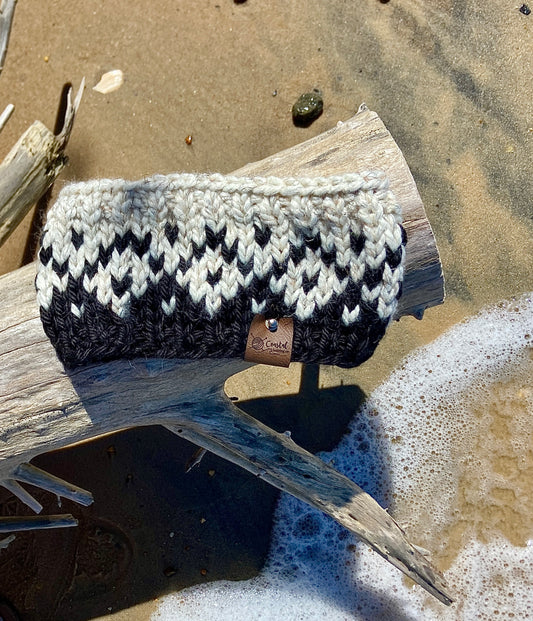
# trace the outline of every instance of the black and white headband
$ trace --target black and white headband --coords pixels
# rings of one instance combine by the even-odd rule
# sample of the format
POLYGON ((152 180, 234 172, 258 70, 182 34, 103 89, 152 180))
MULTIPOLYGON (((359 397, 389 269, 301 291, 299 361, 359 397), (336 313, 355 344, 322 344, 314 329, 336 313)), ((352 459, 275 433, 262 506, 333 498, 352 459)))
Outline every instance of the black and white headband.
POLYGON ((65 186, 49 213, 42 238, 36 283, 43 326, 64 365, 71 367, 91 362, 138 357, 190 358, 243 356, 252 319, 259 314, 269 318, 292 317, 294 327, 291 360, 352 367, 371 357, 395 312, 402 285, 405 242, 400 209, 382 172, 368 172, 317 178, 249 178, 211 174, 178 174, 150 177, 140 181, 98 180, 65 186))

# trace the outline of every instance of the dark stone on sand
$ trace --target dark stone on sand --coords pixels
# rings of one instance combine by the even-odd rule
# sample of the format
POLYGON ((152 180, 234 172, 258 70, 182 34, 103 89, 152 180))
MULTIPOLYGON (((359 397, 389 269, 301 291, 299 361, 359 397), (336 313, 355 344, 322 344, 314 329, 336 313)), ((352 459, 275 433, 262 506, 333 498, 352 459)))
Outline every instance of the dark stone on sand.
POLYGON ((302 94, 294 104, 292 110, 292 115, 294 124, 299 127, 307 127, 323 113, 323 99, 321 93, 315 89, 314 91, 302 94))
POLYGON ((528 5, 524 4, 522 4, 519 9, 520 12, 525 15, 530 15, 531 11, 531 10, 528 5))

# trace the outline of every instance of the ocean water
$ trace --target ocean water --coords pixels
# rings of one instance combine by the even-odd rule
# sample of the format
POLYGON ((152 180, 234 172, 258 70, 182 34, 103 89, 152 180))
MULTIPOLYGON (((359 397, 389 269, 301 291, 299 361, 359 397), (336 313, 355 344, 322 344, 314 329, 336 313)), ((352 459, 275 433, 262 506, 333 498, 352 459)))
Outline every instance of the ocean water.
POLYGON ((321 456, 387 506, 413 542, 428 551, 435 564, 443 570, 456 601, 450 608, 442 605, 328 517, 287 495, 282 495, 277 509, 269 559, 261 575, 249 581, 209 583, 163 597, 152 621, 203 620, 335 620, 368 619, 414 620, 527 619, 533 617, 533 342, 533 295, 498 304, 453 327, 433 343, 410 354, 381 386, 377 388, 352 421, 350 432, 333 451, 321 456))

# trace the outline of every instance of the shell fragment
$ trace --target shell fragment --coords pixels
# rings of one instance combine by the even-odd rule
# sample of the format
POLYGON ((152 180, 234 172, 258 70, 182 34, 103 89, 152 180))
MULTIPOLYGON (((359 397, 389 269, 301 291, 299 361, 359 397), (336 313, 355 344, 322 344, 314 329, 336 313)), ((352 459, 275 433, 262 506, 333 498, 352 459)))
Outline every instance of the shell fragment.
POLYGON ((99 82, 92 89, 103 94, 107 94, 119 89, 123 83, 123 73, 120 69, 116 69, 108 72, 102 75, 99 82))

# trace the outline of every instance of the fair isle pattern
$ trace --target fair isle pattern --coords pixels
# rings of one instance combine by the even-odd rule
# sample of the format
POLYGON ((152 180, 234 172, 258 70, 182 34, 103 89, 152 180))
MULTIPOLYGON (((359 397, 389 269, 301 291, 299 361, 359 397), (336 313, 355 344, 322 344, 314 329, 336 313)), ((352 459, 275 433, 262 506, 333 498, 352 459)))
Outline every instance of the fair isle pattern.
POLYGON ((68 366, 123 357, 234 357, 244 355, 247 332, 253 316, 260 313, 268 317, 291 316, 295 325, 292 360, 349 366, 360 364, 372 354, 395 311, 401 291, 405 240, 400 210, 382 172, 371 172, 319 178, 250 178, 212 174, 179 174, 153 176, 140 181, 98 180, 65 186, 49 213, 42 238, 36 283, 42 323, 61 360, 68 366))

